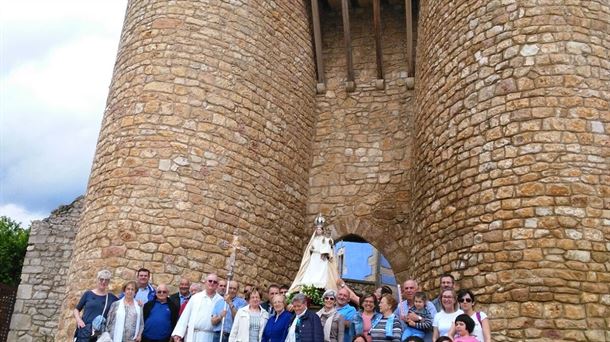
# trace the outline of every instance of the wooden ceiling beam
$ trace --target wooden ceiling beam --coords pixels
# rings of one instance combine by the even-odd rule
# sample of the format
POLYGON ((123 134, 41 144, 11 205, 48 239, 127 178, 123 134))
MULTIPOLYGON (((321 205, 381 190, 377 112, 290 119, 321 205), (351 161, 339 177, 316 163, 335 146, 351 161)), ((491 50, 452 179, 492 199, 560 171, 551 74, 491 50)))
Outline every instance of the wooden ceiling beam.
POLYGON ((352 48, 351 33, 350 29, 349 8, 349 4, 348 0, 341 0, 341 5, 343 24, 345 47, 347 72, 346 89, 349 93, 355 90, 354 73, 353 65, 352 48))

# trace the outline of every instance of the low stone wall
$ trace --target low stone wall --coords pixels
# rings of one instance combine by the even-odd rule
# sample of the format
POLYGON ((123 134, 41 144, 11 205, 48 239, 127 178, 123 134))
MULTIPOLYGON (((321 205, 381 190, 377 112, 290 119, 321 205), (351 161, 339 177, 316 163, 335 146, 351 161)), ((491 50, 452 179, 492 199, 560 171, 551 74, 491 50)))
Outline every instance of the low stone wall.
POLYGON ((32 223, 27 252, 22 271, 22 280, 17 292, 17 296, 11 321, 10 330, 7 340, 23 342, 30 341, 53 341, 57 325, 62 301, 65 297, 67 272, 72 254, 74 237, 77 230, 77 224, 83 210, 84 200, 82 196, 69 205, 59 207, 46 219, 32 223))

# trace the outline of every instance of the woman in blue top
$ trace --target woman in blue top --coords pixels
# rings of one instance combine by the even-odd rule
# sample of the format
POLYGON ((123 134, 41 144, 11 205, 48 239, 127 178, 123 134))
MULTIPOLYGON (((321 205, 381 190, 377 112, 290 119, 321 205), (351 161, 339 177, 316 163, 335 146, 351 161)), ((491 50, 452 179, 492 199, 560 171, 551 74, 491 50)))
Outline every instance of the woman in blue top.
POLYGON ((272 304, 275 315, 270 316, 263 332, 262 342, 284 342, 287 336, 289 327, 292 319, 292 314, 285 309, 285 297, 282 295, 275 295, 272 299, 271 305, 272 304))
POLYGON ((371 323, 372 327, 369 332, 373 342, 385 342, 389 341, 396 342, 401 342, 402 328, 398 317, 393 313, 397 306, 397 302, 395 298, 389 294, 385 294, 380 301, 379 306, 381 317, 377 318, 371 323))
POLYGON ((106 318, 108 314, 111 304, 117 300, 117 296, 107 291, 111 276, 111 272, 107 270, 101 270, 97 275, 97 285, 95 289, 86 291, 82 296, 73 313, 77 324, 77 328, 75 332, 75 342, 91 342, 97 340, 97 334, 102 331, 93 331, 92 322, 97 316, 102 315, 106 318))

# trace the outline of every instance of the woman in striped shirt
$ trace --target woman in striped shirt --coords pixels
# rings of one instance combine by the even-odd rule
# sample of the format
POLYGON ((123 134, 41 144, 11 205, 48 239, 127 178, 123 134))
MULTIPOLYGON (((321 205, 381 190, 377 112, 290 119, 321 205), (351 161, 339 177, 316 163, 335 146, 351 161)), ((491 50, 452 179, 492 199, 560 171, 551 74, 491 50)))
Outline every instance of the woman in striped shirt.
POLYGON ((397 306, 397 301, 392 295, 387 294, 382 296, 381 300, 379 304, 379 308, 381 315, 371 322, 372 327, 369 332, 372 342, 384 342, 388 341, 397 342, 401 342, 402 329, 399 318, 394 313, 397 306))

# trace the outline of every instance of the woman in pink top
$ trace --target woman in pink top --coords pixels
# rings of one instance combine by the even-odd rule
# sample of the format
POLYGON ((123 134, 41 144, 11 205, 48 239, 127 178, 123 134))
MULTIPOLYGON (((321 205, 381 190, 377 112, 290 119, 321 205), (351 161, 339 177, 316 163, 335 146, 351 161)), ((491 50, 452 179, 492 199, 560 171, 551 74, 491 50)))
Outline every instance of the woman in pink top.
POLYGON ((360 305, 362 310, 357 313, 352 322, 351 327, 351 335, 354 336, 358 334, 363 334, 367 340, 367 342, 371 342, 372 339, 369 333, 372 327, 372 322, 375 317, 381 313, 376 312, 375 309, 377 306, 377 300, 374 294, 368 294, 360 298, 360 305))

